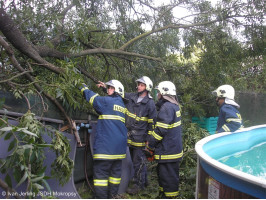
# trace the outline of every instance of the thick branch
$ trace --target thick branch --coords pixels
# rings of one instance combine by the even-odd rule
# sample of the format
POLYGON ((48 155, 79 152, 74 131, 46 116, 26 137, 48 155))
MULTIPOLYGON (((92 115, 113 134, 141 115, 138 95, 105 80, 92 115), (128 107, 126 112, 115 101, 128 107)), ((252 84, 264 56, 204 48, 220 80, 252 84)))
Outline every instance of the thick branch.
POLYGON ((160 60, 162 59, 149 56, 136 53, 132 52, 128 52, 118 49, 109 49, 99 48, 89 49, 79 52, 80 53, 71 54, 60 52, 54 49, 52 49, 48 47, 37 47, 40 54, 41 55, 45 57, 46 56, 52 57, 60 59, 64 59, 66 57, 78 57, 96 54, 107 54, 116 56, 117 55, 121 55, 132 56, 145 59, 157 61, 162 61, 160 60))
MULTIPOLYGON (((66 54, 50 48, 46 47, 35 47, 29 42, 26 39, 19 29, 16 26, 12 20, 5 12, 3 8, 0 8, 0 29, 10 43, 21 52, 37 62, 46 68, 58 74, 64 73, 64 70, 57 67, 43 59, 42 56, 48 56, 63 59, 66 57, 77 57, 94 54, 103 54, 101 53, 110 54, 115 54, 122 55, 133 56, 150 60, 161 61, 159 58, 155 58, 150 56, 138 54, 139 53, 127 52, 122 49, 105 49, 99 48, 86 50, 79 53, 73 54, 66 54)), ((138 40, 146 36, 143 35, 142 37, 138 39, 138 37, 135 39, 138 40)), ((134 40, 129 41, 130 44, 134 42, 134 40)), ((127 45, 128 43, 122 46, 127 45)), ((149 35, 151 34, 147 34, 147 36, 149 35)))
POLYGON ((71 57, 78 57, 87 55, 96 54, 100 54, 98 53, 105 54, 124 55, 137 57, 151 60, 160 61, 162 59, 149 56, 136 53, 132 52, 128 52, 118 49, 111 49, 95 48, 97 49, 93 49, 85 50, 79 53, 68 55, 71 57))
POLYGON ((61 52, 55 49, 45 46, 35 46, 35 48, 38 52, 41 57, 51 57, 60 59, 64 59, 65 57, 69 57, 69 54, 61 52))
POLYGON ((176 25, 174 24, 170 24, 166 26, 153 30, 149 31, 138 36, 129 41, 118 49, 122 51, 123 51, 133 44, 134 43, 141 39, 142 39, 154 33, 161 32, 168 29, 177 29, 182 28, 184 29, 192 27, 202 26, 214 23, 220 21, 222 21, 217 19, 210 21, 201 23, 187 24, 180 24, 176 25))
MULTIPOLYGON (((71 134, 73 130, 71 118, 68 116, 64 109, 58 101, 53 97, 47 93, 45 92, 43 92, 43 90, 40 85, 35 82, 34 83, 34 79, 29 73, 25 73, 25 75, 29 81, 33 82, 34 87, 38 90, 37 91, 41 93, 42 92, 46 97, 47 98, 53 103, 54 103, 56 107, 60 110, 68 122, 71 127, 72 127, 71 132, 71 134)), ((15 68, 22 73, 26 71, 20 66, 20 65, 16 59, 11 48, 5 40, 0 36, 0 44, 6 49, 7 53, 9 56, 12 63, 15 68)))
POLYGON ((57 67, 43 59, 33 47, 30 42, 28 42, 22 33, 16 26, 12 19, 8 16, 3 8, 0 8, 0 30, 11 44, 20 51, 46 68, 58 74, 63 73, 63 69, 61 69, 57 67))

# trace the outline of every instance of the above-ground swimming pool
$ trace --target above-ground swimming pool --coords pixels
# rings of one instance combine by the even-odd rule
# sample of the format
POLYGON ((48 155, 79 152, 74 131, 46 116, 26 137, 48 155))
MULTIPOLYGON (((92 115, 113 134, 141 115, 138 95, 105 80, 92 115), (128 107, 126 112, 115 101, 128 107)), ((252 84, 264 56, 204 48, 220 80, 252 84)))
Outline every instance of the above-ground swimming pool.
POLYGON ((231 133, 229 132, 212 135, 201 140, 197 143, 195 148, 198 155, 197 184, 196 187, 196 198, 266 198, 266 125, 260 125, 247 128, 231 133))

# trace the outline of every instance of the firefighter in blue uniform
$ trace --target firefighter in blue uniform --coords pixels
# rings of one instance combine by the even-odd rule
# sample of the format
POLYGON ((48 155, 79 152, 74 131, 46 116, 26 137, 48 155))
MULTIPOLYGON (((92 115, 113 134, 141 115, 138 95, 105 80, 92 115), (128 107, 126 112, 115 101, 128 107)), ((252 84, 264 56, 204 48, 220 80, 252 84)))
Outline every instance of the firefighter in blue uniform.
POLYGON ((216 97, 216 103, 218 107, 219 105, 219 115, 217 125, 216 133, 227 132, 233 132, 243 127, 242 123, 242 119, 239 110, 237 110, 241 107, 234 101, 235 92, 234 88, 230 85, 222 85, 212 92, 216 97))
POLYGON ((144 76, 136 80, 137 84, 137 93, 125 93, 125 98, 129 101, 125 104, 127 109, 126 116, 126 126, 128 130, 128 143, 131 157, 133 164, 134 171, 134 175, 129 188, 127 189, 127 193, 131 194, 135 194, 146 187, 148 185, 147 174, 147 169, 146 164, 147 160, 146 156, 144 152, 145 144, 147 136, 151 133, 152 129, 153 121, 156 116, 156 109, 154 101, 149 93, 152 91, 153 84, 149 77, 144 76))
POLYGON ((181 114, 178 101, 176 97, 176 90, 175 86, 172 82, 168 81, 164 81, 159 83, 159 84, 156 88, 158 91, 158 102, 156 105, 158 112, 155 122, 155 129, 148 138, 147 147, 149 151, 154 152, 154 158, 158 163, 157 167, 157 171, 159 186, 159 191, 163 198, 176 198, 179 194, 179 168, 180 162, 183 156, 182 136, 181 121, 181 114))
POLYGON ((121 179, 122 158, 123 160, 126 156, 127 138, 127 130, 125 124, 125 106, 122 97, 124 97, 124 87, 118 80, 112 80, 106 83, 108 96, 102 97, 90 90, 88 88, 85 84, 80 88, 85 98, 93 107, 99 115, 93 147, 93 160, 94 158, 93 174, 95 193, 95 198, 101 198, 105 199, 110 198, 114 198, 117 194, 121 179))

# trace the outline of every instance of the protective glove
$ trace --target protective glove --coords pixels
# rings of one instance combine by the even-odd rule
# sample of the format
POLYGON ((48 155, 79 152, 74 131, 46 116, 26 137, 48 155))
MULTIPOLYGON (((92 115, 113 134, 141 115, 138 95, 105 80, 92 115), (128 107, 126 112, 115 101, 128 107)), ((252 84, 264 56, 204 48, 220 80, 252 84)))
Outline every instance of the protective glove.
POLYGON ((79 86, 79 90, 83 93, 84 90, 89 88, 88 87, 85 83, 83 83, 79 86))
POLYGON ((149 160, 147 161, 153 161, 154 159, 154 151, 151 150, 146 147, 145 148, 144 150, 143 148, 144 154, 145 154, 147 159, 149 160))

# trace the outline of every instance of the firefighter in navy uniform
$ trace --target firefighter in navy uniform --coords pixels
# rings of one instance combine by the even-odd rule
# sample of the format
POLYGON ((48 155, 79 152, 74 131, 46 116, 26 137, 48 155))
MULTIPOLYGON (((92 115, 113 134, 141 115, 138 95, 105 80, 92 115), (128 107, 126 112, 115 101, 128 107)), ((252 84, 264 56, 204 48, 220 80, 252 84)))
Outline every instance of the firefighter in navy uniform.
POLYGON ((158 91, 158 101, 156 105, 158 112, 155 122, 155 128, 151 135, 148 136, 148 140, 147 145, 148 150, 154 152, 154 158, 158 163, 157 167, 157 171, 159 186, 159 190, 161 195, 165 198, 176 198, 179 194, 179 168, 180 162, 183 156, 182 136, 181 121, 181 115, 178 101, 176 97, 176 90, 175 86, 172 82, 168 81, 164 81, 159 83, 159 84, 156 88, 158 91))
POLYGON ((125 106, 122 97, 124 97, 124 87, 118 80, 112 80, 106 83, 108 96, 102 97, 90 90, 88 88, 85 84, 80 88, 85 98, 93 107, 99 115, 93 147, 93 157, 94 161, 93 168, 93 174, 95 193, 95 198, 101 198, 105 199, 110 198, 114 198, 117 194, 121 179, 122 159, 126 158, 127 138, 127 130, 125 124, 125 106))
POLYGON ((144 76, 136 80, 137 84, 137 93, 125 93, 125 97, 128 101, 126 104, 127 111, 126 114, 126 126, 128 130, 128 143, 131 157, 133 164, 134 171, 134 175, 129 188, 127 189, 127 193, 131 194, 135 194, 146 187, 148 185, 147 174, 147 169, 146 164, 147 160, 146 156, 144 152, 145 144, 148 134, 151 134, 152 130, 153 121, 156 116, 156 109, 154 101, 149 93, 152 91, 153 84, 149 77, 144 76))
POLYGON ((212 92, 216 97, 216 103, 218 107, 219 105, 219 115, 217 125, 216 133, 227 132, 233 132, 243 127, 242 123, 242 119, 239 110, 237 110, 241 107, 234 101, 235 92, 234 88, 230 85, 222 85, 212 92))

